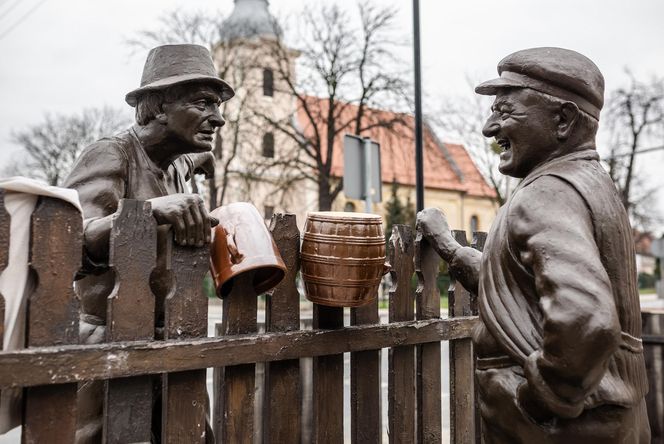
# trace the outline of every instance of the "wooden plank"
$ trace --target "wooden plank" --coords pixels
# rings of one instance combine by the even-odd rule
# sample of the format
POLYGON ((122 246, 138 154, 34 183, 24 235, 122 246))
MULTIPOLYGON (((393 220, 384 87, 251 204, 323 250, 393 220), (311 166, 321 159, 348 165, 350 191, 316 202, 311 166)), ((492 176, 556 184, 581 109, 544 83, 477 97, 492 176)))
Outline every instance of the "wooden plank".
MULTIPOLYGON (((209 258, 209 247, 186 247, 173 244, 171 268, 174 281, 174 289, 164 302, 165 313, 164 332, 165 339, 178 339, 203 338, 207 336, 207 298, 203 291, 203 279, 208 270, 209 258)), ((202 368, 197 370, 169 373, 163 376, 162 391, 162 443, 206 443, 206 411, 207 403, 206 380, 206 370, 202 368)), ((183 357, 175 356, 176 360, 183 357)))
MULTIPOLYGON (((108 299, 106 342, 154 339, 155 311, 155 300, 150 287, 150 274, 155 266, 157 242, 156 233, 156 225, 149 202, 124 199, 119 203, 118 212, 112 222, 109 263, 116 275, 116 285, 108 299)), ((139 376, 131 378, 122 378, 109 380, 105 388, 104 419, 104 430, 103 443, 149 442, 151 438, 153 391, 151 376, 139 376)))
MULTIPOLYGON (((472 343, 470 339, 450 341, 450 435, 451 443, 470 443, 475 441, 475 418, 474 401, 475 397, 474 382, 474 361, 472 347, 472 343)), ((471 294, 457 282, 451 282, 449 294, 449 317, 469 315, 471 311, 471 294)), ((463 246, 467 246, 467 240, 465 231, 453 230, 452 233, 455 239, 463 246)))
MULTIPOLYGON (((3 189, 0 189, 0 274, 7 267, 9 258, 10 231, 11 225, 11 218, 8 212, 6 211, 4 201, 5 193, 3 189)), ((0 348, 3 349, 4 339, 5 300, 4 296, 0 292, 0 348)))
MULTIPOLYGON (((414 442, 415 438, 415 349, 412 345, 389 348, 388 367, 388 420, 389 440, 390 444, 406 444, 414 442)), ((414 252, 414 242, 412 229, 404 225, 394 225, 389 244, 389 261, 392 267, 390 273, 392 280, 392 286, 389 291, 389 323, 413 320, 415 315, 414 310, 414 298, 411 288, 412 276, 414 272, 413 256, 414 252)))
MULTIPOLYGON (((442 439, 441 382, 441 346, 440 342, 420 344, 417 349, 417 408, 416 423, 417 443, 440 443, 442 439)), ((418 286, 416 292, 416 316, 418 320, 440 318, 440 293, 437 286, 437 278, 439 271, 440 259, 435 251, 419 234, 415 243, 415 268, 418 279, 418 286)))
MULTIPOLYGON (((37 275, 38 285, 28 299, 27 346, 31 347, 79 343, 78 327, 79 305, 73 287, 73 279, 81 264, 82 252, 82 216, 72 205, 56 199, 41 197, 32 217, 30 262, 33 272, 37 275)), ((23 425, 23 443, 74 443, 76 427, 76 383, 28 388, 26 392, 23 425)))
POLYGON ((0 353, 0 388, 23 386, 30 386, 122 377, 260 362, 276 361, 409 345, 470 337, 473 327, 479 322, 477 317, 437 319, 365 326, 347 327, 342 330, 306 330, 283 333, 238 335, 221 338, 207 338, 187 340, 153 341, 135 341, 107 344, 49 347, 0 353))
MULTIPOLYGON (((255 363, 235 366, 227 366, 222 371, 220 402, 223 407, 223 421, 221 422, 220 441, 224 443, 235 443, 248 444, 253 443, 254 431, 255 363)), ((223 310, 222 327, 224 335, 253 333, 257 331, 257 296, 253 288, 254 272, 250 271, 235 278, 232 291, 223 301, 223 310)))
MULTIPOLYGON (((653 341, 644 342, 644 357, 646 365, 646 369, 649 386, 649 390, 645 397, 647 411, 651 432, 651 444, 664 444, 664 372, 663 363, 664 347, 658 345, 653 341)), ((651 339, 659 338, 664 339, 661 335, 664 331, 664 316, 652 313, 642 313, 643 338, 649 337, 651 339)))
MULTIPOLYGON (((313 414, 312 418, 313 432, 312 440, 314 443, 327 444, 343 443, 343 395, 344 391, 343 382, 344 371, 343 364, 343 354, 335 354, 331 355, 318 356, 313 359, 313 414)), ((331 330, 343 328, 343 308, 322 306, 314 303, 313 316, 313 328, 318 329, 326 329, 331 330)))
MULTIPOLYGON (((5 193, 3 189, 0 189, 0 273, 2 273, 8 265, 9 257, 10 232, 11 226, 11 217, 5 207, 5 193)), ((5 302, 5 296, 0 292, 0 349, 4 350, 5 302)), ((10 403, 12 398, 17 397, 22 400, 21 391, 16 389, 5 392, 0 391, 0 399, 8 397, 10 403)))
MULTIPOLYGON (((381 393, 380 350, 371 350, 351 353, 350 364, 350 374, 351 436, 351 443, 380 443, 382 438, 381 420, 382 415, 381 408, 381 393)), ((351 316, 350 321, 351 325, 364 325, 379 324, 378 301, 377 296, 370 304, 361 307, 351 308, 351 316)))
MULTIPOLYGON (((266 363, 264 387, 264 402, 261 414, 263 421, 263 443, 299 443, 301 439, 301 388, 299 359, 266 363)), ((266 297, 266 332, 282 332, 295 331, 300 328, 299 293, 296 286, 296 280, 299 264, 300 235, 296 223, 295 214, 276 214, 271 221, 270 230, 284 262, 287 268, 287 272, 282 282, 266 297)))

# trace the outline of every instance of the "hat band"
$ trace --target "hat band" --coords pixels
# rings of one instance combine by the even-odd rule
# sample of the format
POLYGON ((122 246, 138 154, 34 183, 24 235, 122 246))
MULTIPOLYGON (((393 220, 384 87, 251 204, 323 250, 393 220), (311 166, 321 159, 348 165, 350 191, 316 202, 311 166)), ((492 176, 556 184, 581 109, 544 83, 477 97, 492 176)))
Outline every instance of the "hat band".
POLYGON ((600 112, 600 108, 594 105, 584 98, 577 94, 565 89, 552 85, 531 77, 522 74, 504 70, 501 74, 501 78, 517 82, 524 87, 568 101, 574 102, 579 108, 597 120, 599 120, 600 112))

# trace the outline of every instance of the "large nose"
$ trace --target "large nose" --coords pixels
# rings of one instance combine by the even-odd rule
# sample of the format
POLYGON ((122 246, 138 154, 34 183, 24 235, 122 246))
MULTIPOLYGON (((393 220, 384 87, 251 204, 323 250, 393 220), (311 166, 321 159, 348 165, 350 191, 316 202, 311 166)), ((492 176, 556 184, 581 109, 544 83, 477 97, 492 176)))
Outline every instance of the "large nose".
POLYGON ((483 135, 488 138, 488 137, 492 137, 496 135, 500 129, 500 125, 498 120, 497 113, 493 112, 489 117, 486 122, 482 130, 483 135))
POLYGON ((222 127, 225 123, 225 121, 221 114, 219 107, 215 103, 211 112, 209 119, 208 119, 210 124, 215 128, 222 127))

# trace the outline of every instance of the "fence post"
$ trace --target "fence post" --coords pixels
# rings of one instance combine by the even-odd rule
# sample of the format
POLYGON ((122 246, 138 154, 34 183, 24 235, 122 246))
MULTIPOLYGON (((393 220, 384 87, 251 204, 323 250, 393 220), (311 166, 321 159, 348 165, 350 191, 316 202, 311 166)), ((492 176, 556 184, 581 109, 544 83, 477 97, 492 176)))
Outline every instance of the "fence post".
MULTIPOLYGON (((417 443, 438 443, 442 442, 441 405, 441 342, 433 342, 418 345, 417 353, 417 443)), ((415 269, 418 279, 418 286, 416 290, 416 308, 417 320, 435 319, 440 318, 440 295, 437 285, 437 278, 439 271, 440 259, 432 246, 418 234, 415 243, 415 269)))
MULTIPOLYGON (((10 231, 11 225, 11 218, 6 210, 4 201, 5 195, 4 190, 0 189, 0 275, 8 265, 9 255, 10 231)), ((4 330, 5 308, 5 297, 0 292, 0 348, 4 349, 4 330)), ((0 392, 0 398, 2 395, 0 392)))
MULTIPOLYGON (((118 211, 112 222, 110 245, 109 264, 115 273, 116 284, 108 300, 106 340, 110 342, 153 339, 155 322, 155 300, 150 287, 150 275, 155 266, 157 244, 156 223, 152 215, 150 203, 136 200, 122 199, 119 204, 118 211)), ((142 376, 109 380, 105 387, 104 419, 104 441, 109 443, 148 442, 151 438, 153 395, 152 376, 142 376)))
MULTIPOLYGON (((79 305, 73 287, 73 279, 80 267, 82 255, 82 216, 70 203, 42 196, 32 216, 30 264, 37 277, 38 286, 28 299, 27 347, 72 344, 79 342, 78 322, 79 318, 79 305)), ((76 405, 77 383, 32 387, 26 390, 23 438, 24 443, 74 443, 76 428, 76 405)))
MULTIPOLYGON (((414 442, 415 438, 415 346, 401 346, 389 348, 388 363, 388 420, 389 440, 390 444, 408 444, 414 442)), ((392 285, 389 291, 389 322, 413 321, 414 316, 414 300, 411 288, 411 281, 414 271, 413 255, 414 251, 414 243, 412 229, 405 225, 394 225, 389 243, 389 261, 391 265, 390 275, 392 280, 392 285)))
MULTIPOLYGON (((301 405, 300 362, 296 359, 266 363, 264 388, 265 398, 262 415, 263 421, 264 444, 275 443, 299 443, 301 439, 301 405)), ((272 217, 270 230, 287 269, 287 273, 281 283, 266 297, 266 332, 285 332, 300 329, 299 294, 296 285, 296 278, 299 267, 300 234, 296 224, 295 214, 277 214, 272 217)))
MULTIPOLYGON (((170 263, 165 265, 171 270, 174 284, 164 303, 165 318, 164 325, 164 339, 187 339, 207 336, 207 317, 208 303, 202 283, 209 266, 209 248, 179 246, 173 242, 172 232, 169 232, 165 244, 158 249, 158 255, 165 254, 167 263, 170 255, 170 263), (159 251, 163 247, 165 252, 159 251)), ((206 439, 206 409, 207 403, 206 378, 206 368, 191 371, 170 373, 163 376, 162 389, 162 443, 204 443, 206 439)))

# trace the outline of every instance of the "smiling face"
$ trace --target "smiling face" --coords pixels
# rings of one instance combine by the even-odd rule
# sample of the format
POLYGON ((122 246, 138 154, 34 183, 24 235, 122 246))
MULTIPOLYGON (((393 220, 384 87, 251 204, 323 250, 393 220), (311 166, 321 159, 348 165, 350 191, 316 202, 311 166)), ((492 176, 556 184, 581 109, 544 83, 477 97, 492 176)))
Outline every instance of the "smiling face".
POLYGON ((212 150, 213 135, 216 128, 223 126, 225 122, 220 114, 219 107, 221 99, 216 89, 206 85, 194 85, 186 88, 173 100, 168 101, 163 104, 163 112, 166 117, 166 128, 169 136, 183 144, 183 152, 204 152, 212 150))
POLYGON ((492 113, 485 124, 482 132, 487 137, 494 137, 503 150, 500 155, 499 171, 503 174, 519 178, 523 178, 537 166, 557 156, 560 148, 560 143, 557 137, 557 113, 553 104, 548 102, 540 95, 526 88, 505 88, 498 91, 492 109, 492 113))

